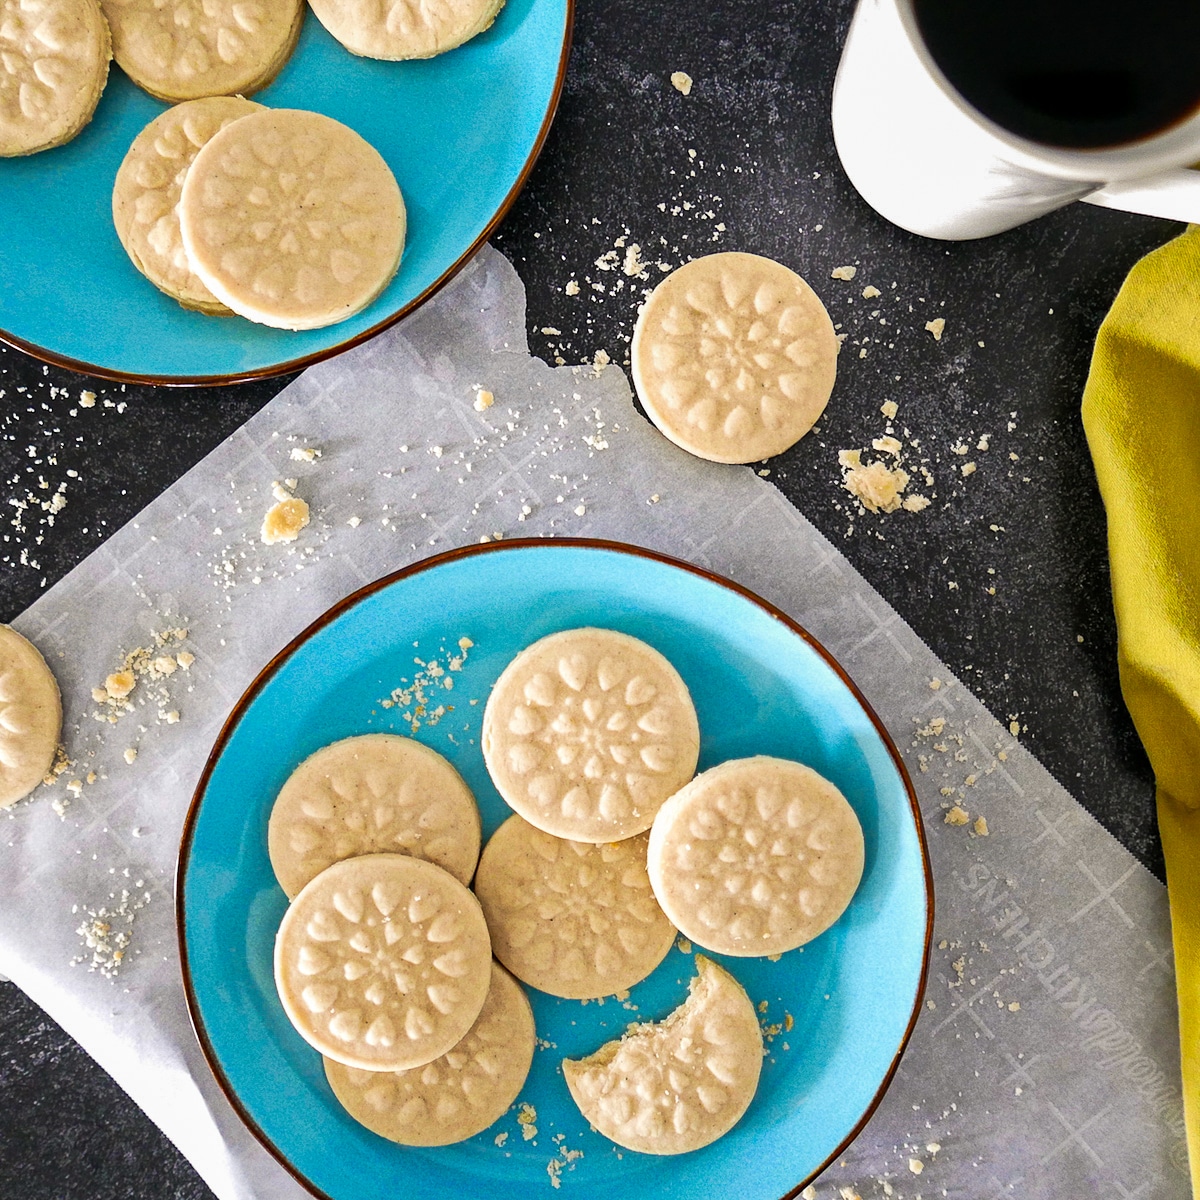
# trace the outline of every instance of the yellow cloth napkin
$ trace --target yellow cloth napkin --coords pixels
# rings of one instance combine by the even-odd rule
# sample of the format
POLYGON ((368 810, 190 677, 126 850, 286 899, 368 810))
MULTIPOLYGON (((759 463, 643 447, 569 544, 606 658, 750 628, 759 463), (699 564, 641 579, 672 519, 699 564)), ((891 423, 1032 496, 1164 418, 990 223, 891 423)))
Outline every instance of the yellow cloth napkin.
POLYGON ((1166 863, 1179 999, 1184 1101, 1194 1196, 1200 1200, 1200 227, 1195 227, 1140 261, 1130 273, 1100 330, 1083 399, 1083 420, 1106 509, 1121 681, 1125 700, 1156 773, 1158 817, 1166 863))

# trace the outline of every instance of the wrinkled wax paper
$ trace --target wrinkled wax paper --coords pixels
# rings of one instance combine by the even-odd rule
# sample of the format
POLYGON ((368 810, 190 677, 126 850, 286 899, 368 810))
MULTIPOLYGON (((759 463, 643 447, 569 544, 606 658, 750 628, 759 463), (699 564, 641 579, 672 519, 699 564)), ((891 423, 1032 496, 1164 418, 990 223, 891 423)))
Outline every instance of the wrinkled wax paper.
POLYGON ((47 654, 63 689, 70 770, 0 820, 0 967, 99 1061, 183 1151, 222 1200, 304 1194, 243 1127, 213 1081, 187 1021, 179 975, 170 887, 183 817, 209 748, 230 708, 267 659, 331 604, 363 583, 434 552, 498 535, 580 535, 630 541, 690 560, 747 585, 804 624, 848 669, 902 747, 921 798, 937 887, 935 941, 926 1004, 896 1080, 862 1135, 814 1187, 816 1197, 1060 1197, 1085 1194, 1183 1200, 1187 1193, 1166 892, 1000 725, 822 536, 753 470, 702 463, 671 446, 636 413, 619 369, 550 368, 526 352, 523 287, 506 259, 487 248, 448 288, 400 326, 303 376, 38 601, 15 624, 47 654), (138 684, 133 711, 116 718, 91 693, 134 647, 155 647, 154 633, 185 628, 192 665, 138 684), (136 915, 124 961, 112 979, 96 969, 76 929, 92 913, 120 906, 136 915), (313 518, 294 544, 264 546, 257 536, 275 482, 293 479, 313 518), (967 823, 944 822, 956 804, 967 823))

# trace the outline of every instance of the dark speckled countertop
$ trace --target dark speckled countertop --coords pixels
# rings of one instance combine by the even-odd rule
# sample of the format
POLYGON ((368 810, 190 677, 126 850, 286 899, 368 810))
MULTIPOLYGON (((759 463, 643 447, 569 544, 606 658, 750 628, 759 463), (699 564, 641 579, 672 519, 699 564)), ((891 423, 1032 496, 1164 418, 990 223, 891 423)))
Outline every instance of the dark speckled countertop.
MULTIPOLYGON (((1151 773, 1119 695, 1101 505, 1077 412, 1094 334, 1130 265, 1177 230, 1167 223, 1076 205, 1000 237, 962 245, 927 242, 889 226, 860 200, 838 168, 828 121, 829 95, 852 0, 716 0, 706 5, 579 0, 574 47, 559 114, 530 183, 494 239, 527 284, 531 345, 547 361, 579 362, 602 348, 623 364, 639 296, 612 267, 636 241, 644 261, 672 263, 720 247, 776 257, 810 279, 846 337, 834 398, 817 432, 769 465, 769 478, 850 560, 1002 721, 1019 721, 1022 739, 1064 786, 1161 879, 1162 863, 1154 822, 1151 773), (897 402, 896 432, 935 479, 932 505, 920 514, 858 515, 841 485, 837 450, 866 447, 885 430, 880 404, 897 402), (669 81, 679 69, 696 81, 686 98, 669 81), (830 279, 832 268, 856 265, 853 282, 830 279), (924 329, 938 315, 947 323, 939 342, 924 329)), ((0 620, 13 617, 273 396, 287 379, 217 390, 181 391, 100 384, 0 349, 0 474, 4 501, 21 498, 51 454, 59 474, 73 469, 68 504, 48 526, 0 527, 0 620), (77 407, 83 387, 100 397, 94 409, 77 407)), ((0 1196, 23 1200, 197 1200, 210 1194, 185 1161, 99 1068, 10 983, 0 986, 0 1196)))

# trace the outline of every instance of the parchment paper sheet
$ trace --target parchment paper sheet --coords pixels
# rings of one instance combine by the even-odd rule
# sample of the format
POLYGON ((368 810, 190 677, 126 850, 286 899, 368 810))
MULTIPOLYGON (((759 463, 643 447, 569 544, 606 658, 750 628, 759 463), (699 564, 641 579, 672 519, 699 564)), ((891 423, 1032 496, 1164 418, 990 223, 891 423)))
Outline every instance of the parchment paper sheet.
POLYGON ((819 1197, 1138 1197, 1183 1200, 1187 1196, 1166 891, 1025 752, 820 534, 753 470, 707 464, 679 452, 638 417, 619 369, 549 368, 526 353, 523 288, 510 264, 488 248, 450 287, 397 329, 304 375, 22 615, 15 625, 44 650, 62 685, 72 769, 59 780, 85 783, 60 820, 45 788, 0 821, 0 967, 86 1047, 179 1146, 222 1200, 299 1197, 303 1193, 246 1132, 214 1084, 186 1019, 175 947, 171 886, 181 822, 208 750, 227 711, 270 656, 343 594, 401 565, 482 536, 584 535, 631 541, 694 561, 747 585, 798 619, 841 660, 905 751, 925 813, 938 892, 935 946, 926 1006, 896 1081, 862 1136, 814 1188, 819 1197), (91 693, 134 647, 170 626, 186 627, 194 665, 134 694, 145 702, 112 725, 98 719, 91 693), (137 914, 129 955, 115 980, 80 965, 79 921, 123 889, 151 899, 137 914), (257 533, 275 481, 293 477, 314 519, 293 545, 262 546, 257 533), (948 826, 945 811, 960 800, 970 822, 948 826), (491 408, 475 410, 477 387, 495 394, 491 408), (322 451, 311 463, 290 457, 308 446, 322 451))

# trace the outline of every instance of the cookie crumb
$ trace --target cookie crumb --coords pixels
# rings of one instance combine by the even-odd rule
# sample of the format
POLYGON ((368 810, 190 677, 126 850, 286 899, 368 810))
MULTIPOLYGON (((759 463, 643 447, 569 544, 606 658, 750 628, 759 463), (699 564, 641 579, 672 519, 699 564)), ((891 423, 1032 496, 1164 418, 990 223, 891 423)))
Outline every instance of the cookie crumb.
POLYGON ((97 398, 95 391, 85 390, 80 392, 79 401, 80 408, 91 408, 95 406, 97 398))
POLYGON ((857 273, 857 268, 851 264, 834 268, 830 274, 830 278, 845 281, 852 281, 857 273))
POLYGON ((311 463, 321 456, 321 451, 314 447, 293 447, 290 452, 290 459, 294 461, 299 461, 311 463))
POLYGON ((138 755, 138 750, 134 747, 127 747, 123 753, 123 757, 126 764, 132 765, 135 761, 138 755))
POLYGON ((839 464, 844 468, 843 485, 868 511, 890 513, 901 507, 901 495, 909 481, 909 474, 900 467, 889 469, 884 463, 877 461, 863 466, 859 451, 844 451, 839 451, 839 464))
POLYGON ((670 79, 672 86, 684 96, 689 96, 694 82, 691 76, 683 71, 676 71, 671 74, 670 79))
POLYGON ((109 675, 106 679, 104 685, 104 691, 107 697, 113 699, 123 699, 131 693, 136 685, 136 679, 132 671, 123 670, 109 675))
POLYGON ((924 327, 933 337, 935 341, 940 341, 944 331, 946 322, 944 318, 939 317, 927 322, 924 327))
POLYGON ((924 1166, 923 1162, 916 1158, 910 1158, 908 1164, 909 1170, 915 1175, 919 1175, 923 1172, 924 1166))
POLYGON ((310 516, 309 505, 299 497, 292 496, 279 501, 268 510, 263 519, 260 535, 262 543, 269 545, 296 541, 301 530, 309 524, 310 516))
POLYGON ((990 831, 985 817, 979 816, 974 823, 973 829, 976 835, 985 837, 989 835, 990 831))
POLYGON ((489 408, 494 404, 495 397, 491 391, 484 389, 480 389, 476 396, 473 407, 478 412, 483 412, 489 408))
POLYGON ((494 1139, 494 1144, 498 1147, 503 1147, 506 1143, 509 1137, 508 1131, 501 1131, 494 1139))
POLYGON ((574 296, 579 294, 580 290, 580 285, 576 280, 572 279, 567 282, 564 288, 564 291, 567 296, 574 296))
POLYGON ((905 511, 916 513, 928 508, 931 502, 929 498, 920 494, 912 494, 903 499, 901 506, 905 511))
POLYGON ((862 292, 862 297, 865 299, 872 299, 877 297, 882 294, 879 289, 871 285, 867 285, 862 292))
POLYGON ((898 410, 898 405, 896 401, 887 400, 880 407, 880 411, 888 420, 892 420, 897 416, 898 410))
POLYGON ((956 804, 946 812, 944 819, 945 824, 953 826, 965 826, 970 820, 969 813, 960 806, 956 804))

